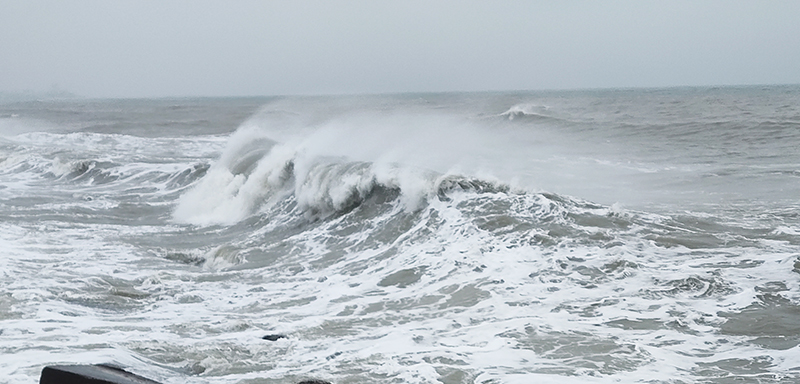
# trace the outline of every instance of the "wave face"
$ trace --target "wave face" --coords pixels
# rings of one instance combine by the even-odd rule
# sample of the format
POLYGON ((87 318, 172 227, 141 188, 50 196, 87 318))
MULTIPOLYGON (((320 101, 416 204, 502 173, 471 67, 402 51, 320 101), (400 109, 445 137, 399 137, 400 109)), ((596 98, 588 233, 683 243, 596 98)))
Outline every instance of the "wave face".
POLYGON ((165 383, 293 383, 312 378, 351 383, 710 382, 789 382, 799 380, 800 276, 799 154, 800 90, 796 87, 279 98, 25 103, 3 105, 0 117, 0 243, 5 254, 0 260, 0 373, 13 382, 34 381, 44 364, 113 363, 165 383), (264 335, 285 335, 272 342, 264 335))

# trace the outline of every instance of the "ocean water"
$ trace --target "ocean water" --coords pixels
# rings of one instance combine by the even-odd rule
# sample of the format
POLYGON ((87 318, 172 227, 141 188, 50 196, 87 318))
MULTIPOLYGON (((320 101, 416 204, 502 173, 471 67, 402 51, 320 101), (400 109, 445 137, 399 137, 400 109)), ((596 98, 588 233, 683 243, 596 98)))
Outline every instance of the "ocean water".
POLYGON ((36 101, 0 105, 0 383, 36 383, 45 364, 111 363, 164 383, 294 383, 309 378, 337 383, 795 383, 800 376, 800 86, 745 87, 221 99, 96 100, 36 101), (271 342, 267 335, 286 336, 271 342))

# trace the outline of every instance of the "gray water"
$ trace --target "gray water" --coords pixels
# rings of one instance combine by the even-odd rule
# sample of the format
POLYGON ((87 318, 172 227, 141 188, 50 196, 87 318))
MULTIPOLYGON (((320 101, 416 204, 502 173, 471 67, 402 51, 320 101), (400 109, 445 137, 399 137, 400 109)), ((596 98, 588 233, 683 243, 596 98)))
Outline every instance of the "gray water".
POLYGON ((165 383, 293 383, 310 377, 338 383, 528 383, 532 382, 773 383, 800 381, 800 150, 800 87, 792 86, 221 99, 57 100, 1 104, 0 114, 0 376, 13 383, 34 383, 45 364, 111 363, 165 383), (261 338, 273 333, 287 336, 273 342, 261 338))

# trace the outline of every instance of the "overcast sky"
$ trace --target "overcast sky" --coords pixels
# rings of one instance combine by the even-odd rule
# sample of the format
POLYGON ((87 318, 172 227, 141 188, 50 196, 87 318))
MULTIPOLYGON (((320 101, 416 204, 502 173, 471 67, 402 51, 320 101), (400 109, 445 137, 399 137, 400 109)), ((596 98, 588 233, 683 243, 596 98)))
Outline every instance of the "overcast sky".
POLYGON ((555 89, 700 85, 800 84, 800 1, 488 1, 221 1, 72 1, 0 0, 0 92, 45 91, 56 88, 89 97, 237 96, 256 95, 555 89))

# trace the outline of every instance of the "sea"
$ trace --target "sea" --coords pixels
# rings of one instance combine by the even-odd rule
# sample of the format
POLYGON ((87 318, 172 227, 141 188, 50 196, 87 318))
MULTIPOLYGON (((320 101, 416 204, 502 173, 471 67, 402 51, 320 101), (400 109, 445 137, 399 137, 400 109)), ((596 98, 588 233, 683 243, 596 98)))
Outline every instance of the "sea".
POLYGON ((377 383, 501 384, 508 383, 800 383, 800 86, 794 85, 761 86, 227 98, 105 99, 28 100, 0 104, 0 383, 37 383, 43 366, 108 363, 162 383, 291 384, 314 379, 336 384, 377 383))

